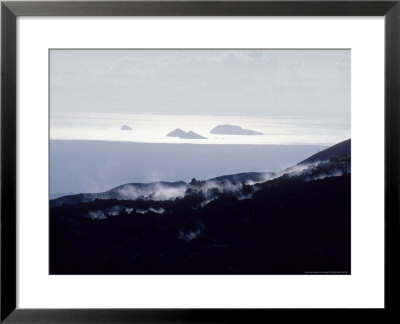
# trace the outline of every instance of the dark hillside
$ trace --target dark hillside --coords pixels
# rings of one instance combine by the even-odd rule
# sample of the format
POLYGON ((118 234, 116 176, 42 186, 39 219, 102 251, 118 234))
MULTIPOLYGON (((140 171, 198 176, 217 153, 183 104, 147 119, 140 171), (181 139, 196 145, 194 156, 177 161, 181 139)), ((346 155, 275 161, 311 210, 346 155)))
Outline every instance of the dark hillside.
POLYGON ((311 273, 336 274, 349 274, 351 269, 351 163, 350 139, 321 152, 279 174, 245 173, 223 176, 203 181, 194 179, 189 183, 184 182, 122 185, 104 193, 88 197, 87 201, 76 199, 72 196, 58 200, 50 209, 50 274, 307 274, 311 273))
POLYGON ((322 151, 315 154, 299 163, 300 164, 304 164, 317 162, 322 161, 327 161, 331 158, 335 157, 338 158, 343 156, 347 156, 346 157, 351 155, 351 139, 349 139, 344 141, 330 147, 322 151))
POLYGON ((166 213, 160 214, 149 211, 144 214, 133 212, 128 215, 123 209, 118 215, 101 220, 86 218, 87 210, 97 210, 109 208, 122 202, 117 200, 102 200, 51 209, 50 248, 51 274, 244 274, 299 274, 315 271, 350 272, 350 174, 307 182, 299 178, 289 178, 257 192, 253 199, 239 200, 230 195, 222 195, 203 208, 194 209, 198 202, 197 198, 190 196, 170 202, 135 201, 123 201, 126 207, 145 209, 151 205, 154 209, 162 207, 166 213))

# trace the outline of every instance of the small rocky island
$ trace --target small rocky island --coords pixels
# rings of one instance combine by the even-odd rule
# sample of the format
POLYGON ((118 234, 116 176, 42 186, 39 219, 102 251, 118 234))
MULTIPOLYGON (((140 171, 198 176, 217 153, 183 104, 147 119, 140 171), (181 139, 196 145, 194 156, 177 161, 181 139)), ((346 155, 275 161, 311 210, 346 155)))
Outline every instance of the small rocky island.
POLYGON ((121 130, 132 130, 132 128, 130 126, 126 125, 122 125, 121 130))
POLYGON ((234 125, 230 125, 226 124, 228 125, 218 125, 211 130, 210 133, 212 134, 231 135, 263 135, 263 133, 251 130, 245 129, 239 126, 234 125))
POLYGON ((166 135, 166 136, 171 137, 175 137, 183 139, 208 139, 192 131, 190 131, 186 132, 179 128, 177 128, 166 135))

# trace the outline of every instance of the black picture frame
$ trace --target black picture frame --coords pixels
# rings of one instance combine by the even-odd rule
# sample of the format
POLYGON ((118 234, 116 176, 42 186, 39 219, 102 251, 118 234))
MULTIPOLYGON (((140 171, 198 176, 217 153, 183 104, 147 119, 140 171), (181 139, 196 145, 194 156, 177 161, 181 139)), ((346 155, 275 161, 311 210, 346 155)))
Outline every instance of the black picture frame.
POLYGON ((107 309, 16 309, 17 292, 16 271, 16 198, 17 185, 16 180, 16 136, 17 132, 16 117, 16 19, 20 16, 385 16, 385 193, 385 309, 344 310, 298 309, 290 309, 290 317, 294 313, 297 320, 306 319, 335 320, 342 319, 343 313, 348 315, 357 314, 359 320, 367 316, 369 320, 380 320, 397 312, 398 308, 400 240, 399 198, 400 162, 400 0, 343 1, 327 0, 291 1, 281 0, 237 1, 166 1, 2 1, 1 6, 1 292, 1 322, 10 323, 121 323, 164 322, 185 323, 210 322, 214 323, 227 322, 237 322, 246 323, 266 321, 272 315, 280 315, 280 321, 287 319, 289 309, 107 309))

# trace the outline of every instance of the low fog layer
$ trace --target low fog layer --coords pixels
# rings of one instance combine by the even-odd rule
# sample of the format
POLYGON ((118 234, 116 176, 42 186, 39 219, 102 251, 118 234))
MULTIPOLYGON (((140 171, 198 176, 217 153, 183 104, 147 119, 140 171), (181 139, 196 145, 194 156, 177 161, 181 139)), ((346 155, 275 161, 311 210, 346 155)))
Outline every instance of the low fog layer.
POLYGON ((226 174, 232 174, 244 172, 276 172, 284 169, 299 162, 323 149, 325 147, 310 145, 210 145, 173 144, 157 144, 87 141, 50 141, 50 194, 52 198, 70 193, 103 192, 125 183, 148 183, 160 181, 168 181, 172 182, 182 180, 190 183, 192 178, 203 179, 209 179, 226 174))

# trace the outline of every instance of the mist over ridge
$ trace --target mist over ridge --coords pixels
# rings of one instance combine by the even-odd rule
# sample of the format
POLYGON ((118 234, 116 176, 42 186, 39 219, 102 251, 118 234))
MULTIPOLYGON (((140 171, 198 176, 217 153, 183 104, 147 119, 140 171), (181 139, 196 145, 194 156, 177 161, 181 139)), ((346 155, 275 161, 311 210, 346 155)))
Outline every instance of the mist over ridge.
POLYGON ((50 207, 60 206, 65 203, 70 204, 75 204, 83 202, 88 202, 98 199, 139 200, 159 201, 174 200, 179 198, 183 198, 187 195, 194 195, 202 197, 203 201, 199 203, 202 208, 215 199, 221 194, 231 194, 240 200, 252 198, 253 194, 260 188, 256 185, 272 180, 281 178, 304 177, 305 181, 309 181, 331 177, 335 177, 350 173, 351 140, 349 139, 324 150, 284 170, 277 172, 253 172, 224 175, 210 179, 200 180, 194 178, 188 183, 184 181, 169 182, 161 181, 150 183, 131 183, 123 184, 104 192, 96 193, 83 193, 62 197, 50 201, 50 207))
POLYGON ((235 174, 245 172, 277 172, 295 164, 300 161, 325 148, 324 146, 312 145, 216 145, 168 144, 86 141, 74 141, 50 140, 50 192, 52 197, 60 193, 102 192, 125 183, 148 183, 160 181, 174 182, 181 180, 189 183, 192 178, 201 179, 209 179, 226 174, 235 174))

